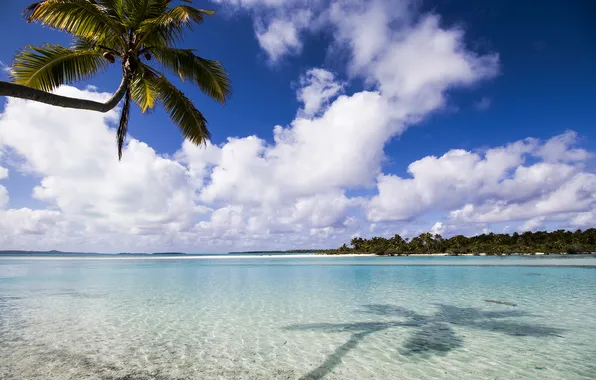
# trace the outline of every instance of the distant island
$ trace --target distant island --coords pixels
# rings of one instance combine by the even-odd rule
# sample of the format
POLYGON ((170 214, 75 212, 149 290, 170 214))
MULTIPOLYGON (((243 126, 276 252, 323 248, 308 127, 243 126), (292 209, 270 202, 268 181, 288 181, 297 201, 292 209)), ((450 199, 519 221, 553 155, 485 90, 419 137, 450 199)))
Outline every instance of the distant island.
MULTIPOLYGON (((265 251, 261 250, 228 252, 228 255, 299 254, 311 253, 328 255, 367 254, 398 256, 405 255, 428 255, 432 254, 455 255, 503 255, 522 254, 526 255, 541 254, 585 254, 596 253, 596 228, 590 228, 583 231, 579 229, 573 232, 562 229, 550 232, 544 231, 503 234, 484 234, 467 237, 463 235, 458 235, 448 238, 443 238, 440 234, 424 233, 412 238, 402 238, 398 233, 391 238, 379 237, 373 237, 369 239, 358 237, 351 239, 350 246, 344 244, 336 249, 302 249, 265 251)), ((66 252, 54 250, 46 251, 0 250, 1 255, 109 255, 104 253, 80 252, 66 252)), ((151 255, 160 256, 186 256, 186 253, 177 252, 134 253, 121 252, 116 255, 129 256, 151 255)))
POLYGON ((92 254, 94 253, 78 252, 66 252, 54 250, 46 251, 37 251, 15 250, 0 250, 0 255, 4 254, 5 255, 16 255, 39 254, 50 254, 69 255, 92 254))
POLYGON ((39 255, 125 255, 135 256, 146 255, 186 255, 185 253, 177 252, 167 252, 145 253, 129 253, 125 252, 114 254, 91 252, 68 252, 55 250, 45 251, 36 251, 14 250, 0 250, 0 255, 32 255, 30 254, 39 255))
POLYGON ((564 230, 528 232, 508 234, 484 234, 468 237, 461 235, 457 235, 450 238, 444 238, 439 234, 423 233, 411 239, 402 237, 397 234, 390 238, 378 237, 367 239, 357 237, 352 239, 348 247, 345 243, 337 249, 325 251, 324 253, 336 255, 347 254, 405 255, 415 254, 482 255, 540 254, 582 254, 596 252, 596 228, 591 228, 583 231, 578 229, 574 232, 564 230))
POLYGON ((118 255, 131 255, 135 256, 142 255, 186 255, 185 253, 177 252, 166 252, 146 253, 128 253, 124 252, 122 253, 118 253, 118 255))

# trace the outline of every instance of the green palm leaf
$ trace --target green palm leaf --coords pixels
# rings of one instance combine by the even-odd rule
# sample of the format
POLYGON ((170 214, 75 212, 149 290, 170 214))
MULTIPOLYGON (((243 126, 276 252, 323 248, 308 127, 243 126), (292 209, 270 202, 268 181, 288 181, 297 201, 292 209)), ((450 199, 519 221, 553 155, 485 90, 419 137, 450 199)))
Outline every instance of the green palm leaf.
POLYGON ((116 20, 121 23, 125 21, 124 6, 124 0, 95 0, 95 3, 101 6, 105 12, 116 20))
POLYGON ((117 136, 118 154, 119 160, 121 159, 124 142, 128 131, 128 127, 130 110, 130 104, 131 96, 130 91, 127 91, 124 98, 124 101, 118 128, 117 131, 117 136))
POLYGON ((151 6, 156 1, 150 0, 139 0, 135 1, 129 1, 125 2, 124 7, 124 13, 126 14, 126 18, 125 23, 128 28, 135 29, 139 26, 141 22, 145 20, 151 6))
POLYGON ((94 50, 98 47, 97 46, 96 42, 87 38, 77 37, 72 41, 71 45, 71 49, 76 50, 94 50))
POLYGON ((124 48, 126 46, 125 41, 121 34, 125 32, 124 27, 111 15, 106 10, 106 8, 90 0, 45 0, 33 4, 26 9, 24 14, 28 22, 39 22, 45 25, 56 29, 63 30, 75 36, 89 38, 103 43, 110 40, 113 44, 116 40, 121 43, 124 48))
POLYGON ((170 9, 156 17, 147 19, 141 23, 138 29, 138 33, 142 36, 139 41, 139 45, 143 44, 151 46, 166 46, 174 43, 180 39, 185 28, 192 30, 193 24, 201 24, 204 20, 204 15, 213 15, 215 11, 200 9, 185 5, 181 5, 170 9))
POLYGON ((70 47, 71 49, 76 50, 96 50, 102 52, 102 53, 107 51, 112 53, 116 56, 122 56, 121 50, 120 46, 107 43, 106 45, 100 44, 93 40, 85 38, 79 37, 75 37, 70 47))
POLYGON ((135 76, 131 82, 130 91, 132 100, 140 107, 143 113, 154 108, 155 103, 159 96, 154 84, 154 79, 158 77, 159 75, 146 65, 143 65, 144 72, 135 76))
POLYGON ((219 61, 210 60, 199 57, 194 54, 192 50, 186 49, 164 48, 154 48, 150 50, 155 56, 164 66, 180 76, 181 80, 188 80, 198 85, 201 90, 206 94, 219 102, 223 103, 231 96, 231 86, 229 78, 224 68, 219 61))
POLYGON ((210 137, 210 133, 207 128, 207 121, 199 110, 197 110, 193 102, 189 99, 179 90, 164 77, 160 76, 153 80, 155 88, 159 94, 159 99, 168 113, 171 119, 177 124, 185 138, 196 144, 204 144, 210 137))
POLYGON ((137 28, 144 20, 153 19, 161 15, 168 10, 168 6, 171 0, 138 0, 136 1, 129 1, 125 3, 125 12, 129 21, 128 26, 132 28, 137 28))
POLYGON ((107 61, 103 59, 101 51, 94 49, 81 49, 75 50, 53 44, 40 47, 29 47, 29 50, 23 50, 16 55, 11 70, 11 77, 15 83, 24 85, 49 92, 61 85, 87 79, 107 66, 107 61))

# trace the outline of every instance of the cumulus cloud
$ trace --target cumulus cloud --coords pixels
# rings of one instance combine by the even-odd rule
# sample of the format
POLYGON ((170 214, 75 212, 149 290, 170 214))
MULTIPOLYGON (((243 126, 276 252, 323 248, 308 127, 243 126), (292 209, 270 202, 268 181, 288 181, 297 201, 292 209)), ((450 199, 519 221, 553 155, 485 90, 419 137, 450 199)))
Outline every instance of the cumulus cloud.
POLYGON ((530 219, 529 219, 519 226, 518 230, 521 232, 528 231, 534 231, 538 229, 538 228, 542 226, 545 219, 545 217, 541 216, 542 217, 537 217, 530 219))
POLYGON ((442 222, 436 222, 432 227, 430 231, 433 234, 437 234, 441 235, 445 234, 446 230, 446 227, 444 223, 442 222))
MULTIPOLYGON (((16 99, 9 99, 1 118, 0 145, 11 154, 20 157, 18 170, 40 178, 40 182, 32 191, 32 196, 59 210, 62 215, 72 221, 79 221, 88 233, 129 233, 141 235, 145 232, 152 233, 157 225, 162 230, 177 232, 186 229, 196 207, 194 200, 195 195, 187 175, 187 169, 179 163, 160 157, 154 150, 138 140, 131 139, 126 148, 127 159, 119 163, 114 152, 114 130, 108 126, 115 120, 115 111, 104 114, 85 111, 68 110, 16 99)), ((63 87, 57 92, 69 96, 104 100, 110 95, 80 90, 70 87, 63 87)))
POLYGON ((228 4, 241 7, 248 8, 259 6, 278 7, 288 3, 289 2, 298 1, 296 0, 212 0, 216 3, 224 4, 228 4))
MULTIPOLYGON (((61 222, 61 215, 59 211, 43 210, 34 210, 26 208, 20 209, 13 209, 0 212, 0 233, 3 237, 3 243, 8 239, 19 237, 23 235, 42 235, 51 230, 56 229, 56 223, 61 222)), ((33 237, 35 240, 37 237, 33 237)))
POLYGON ((452 150, 440 157, 430 156, 412 163, 408 168, 411 178, 403 178, 393 175, 380 175, 378 179, 379 194, 371 199, 368 208, 368 218, 374 221, 405 220, 413 218, 430 209, 451 210, 451 219, 469 222, 497 222, 530 218, 542 215, 582 210, 591 205, 595 198, 590 194, 596 175, 584 172, 580 161, 573 164, 566 162, 569 157, 588 159, 587 151, 581 155, 574 153, 582 150, 574 147, 575 132, 568 133, 554 137, 542 144, 534 139, 528 139, 488 150, 482 154, 461 150, 452 150), (544 158, 544 150, 550 151, 552 144, 564 144, 561 150, 557 149, 557 161, 554 155, 549 156, 551 160, 526 164, 529 158, 537 159, 544 158))
MULTIPOLYGON (((210 145, 204 150, 185 143, 173 159, 162 157, 141 142, 131 139, 125 153, 131 164, 120 169, 110 165, 114 131, 103 122, 95 124, 88 114, 84 133, 93 135, 99 143, 96 150, 75 152, 81 160, 103 160, 109 164, 84 177, 77 165, 58 161, 44 164, 36 161, 34 150, 60 147, 53 139, 37 141, 31 151, 11 135, 16 132, 6 123, 6 118, 24 106, 32 124, 20 125, 34 135, 45 128, 53 128, 51 113, 69 113, 67 128, 75 130, 82 126, 74 116, 78 111, 68 111, 11 100, 0 122, 0 137, 4 148, 9 147, 24 158, 21 169, 40 177, 40 184, 33 189, 33 195, 48 204, 48 209, 6 209, 0 212, 0 235, 7 247, 34 249, 63 248, 107 251, 161 249, 174 248, 188 251, 199 245, 202 251, 219 251, 226 249, 288 248, 339 245, 366 228, 369 235, 384 234, 388 236, 403 229, 398 225, 384 226, 390 220, 408 219, 412 234, 428 229, 435 233, 446 235, 468 231, 490 230, 486 224, 519 221, 516 230, 534 230, 553 220, 579 227, 593 224, 596 219, 596 175, 585 171, 583 162, 537 162, 540 152, 553 141, 569 141, 566 151, 578 150, 567 136, 557 136, 545 142, 534 139, 527 139, 477 153, 455 150, 438 157, 429 156, 412 163, 409 167, 412 179, 382 174, 378 177, 379 193, 371 199, 346 197, 346 182, 340 185, 316 187, 316 180, 305 178, 313 187, 296 190, 294 185, 284 186, 283 177, 274 177, 282 163, 269 153, 278 149, 277 144, 270 146, 255 137, 232 139, 221 146, 210 145), (445 216, 431 227, 418 220, 428 214, 445 216), (365 207, 372 224, 351 215, 360 207, 365 207), (101 133, 106 130, 108 136, 103 147, 101 133), (239 189, 250 176, 255 181, 239 189), (45 123, 37 123, 42 115, 45 123)), ((75 95, 80 90, 66 89, 65 93, 75 95)), ((70 138, 81 139, 74 131, 70 138)))
POLYGON ((584 161, 591 157, 591 154, 585 150, 580 148, 571 148, 569 147, 577 143, 578 137, 576 132, 572 131, 568 131, 568 132, 551 139, 539 149, 538 156, 544 160, 551 162, 557 162, 562 161, 571 162, 584 161))
MULTIPOLYGON (((119 163, 114 152, 114 131, 106 124, 114 120, 115 111, 105 115, 86 111, 64 110, 32 102, 10 99, 2 118, 2 131, 0 135, 0 143, 11 148, 13 152, 25 158, 22 170, 41 177, 40 184, 33 189, 33 197, 52 203, 68 214, 79 217, 91 217, 106 228, 116 230, 128 229, 133 224, 142 229, 157 223, 168 223, 175 217, 188 214, 194 207, 194 194, 188 182, 185 167, 176 162, 160 157, 154 150, 138 140, 131 139, 126 149, 127 159, 119 163)), ((75 97, 107 98, 108 94, 99 94, 64 86, 58 91, 62 94, 75 97)))
MULTIPOLYGON (((0 183, 0 210, 2 210, 7 204, 9 200, 9 197, 7 189, 2 185, 0 183)), ((7 179, 9 175, 9 172, 7 168, 0 166, 0 180, 7 179)), ((0 160, 2 156, 1 151, 0 150, 0 160)))
POLYGON ((370 91, 363 91, 334 98, 343 88, 331 72, 318 68, 310 69, 302 78, 297 97, 304 105, 297 118, 287 126, 275 126, 274 131, 274 144, 268 146, 263 139, 255 136, 231 139, 221 147, 215 148, 217 157, 216 161, 204 162, 193 146, 185 144, 179 157, 200 173, 207 165, 214 165, 211 176, 200 193, 200 199, 205 203, 222 202, 263 205, 270 204, 282 204, 288 200, 320 194, 339 193, 337 189, 349 189, 374 185, 375 177, 379 175, 384 146, 392 137, 401 133, 412 123, 444 105, 446 91, 454 87, 471 84, 496 74, 498 67, 497 55, 479 56, 465 49, 462 30, 442 28, 438 17, 433 15, 416 18, 408 7, 390 9, 387 1, 375 1, 362 8, 358 2, 336 3, 329 11, 329 18, 338 42, 352 52, 350 64, 354 76, 364 76, 372 87, 370 91), (191 157, 200 157, 195 163, 191 157))
POLYGON ((297 99, 305 106, 299 111, 299 115, 306 117, 311 117, 317 114, 324 107, 328 105, 328 102, 342 91, 343 84, 336 81, 335 76, 332 72, 319 68, 314 68, 307 71, 300 79, 300 87, 297 93, 297 99))
MULTIPOLYGON (((552 186, 542 191, 537 191, 527 199, 518 201, 505 199, 499 200, 489 198, 475 204, 469 203, 463 207, 451 212, 451 218, 456 221, 490 223, 533 218, 547 216, 557 219, 560 215, 568 218, 574 214, 594 209, 596 205, 596 197, 594 192, 596 188, 596 174, 580 172, 576 172, 556 186, 552 186)), ((547 182, 550 178, 544 177, 541 182, 547 182)), ((520 197, 525 194, 520 192, 516 197, 520 197)))
POLYGON ((0 185, 0 210, 1 210, 8 204, 9 198, 8 192, 6 188, 4 186, 0 185))
MULTIPOLYGON (((325 183, 319 176, 330 174, 331 166, 322 168, 323 172, 305 182, 283 183, 296 170, 306 171, 308 163, 300 163, 298 168, 290 160, 291 139, 302 143, 299 126, 295 131, 290 127, 278 129, 280 144, 269 147, 262 140, 255 137, 232 139, 221 147, 210 145, 202 149, 186 142, 173 159, 162 156, 144 143, 131 137, 124 151, 126 159, 118 163, 114 146, 115 132, 113 128, 116 112, 104 114, 58 108, 10 98, 0 120, 0 148, 20 159, 11 161, 17 171, 39 178, 39 184, 30 190, 32 196, 48 205, 48 210, 12 209, 1 211, 3 222, 0 226, 6 238, 17 245, 32 241, 27 247, 75 249, 81 246, 100 251, 158 249, 173 246, 186 250, 208 241, 207 247, 242 246, 253 241, 269 244, 290 244, 290 240, 269 236, 287 233, 300 233, 293 239, 298 244, 333 238, 335 231, 346 230, 347 210, 355 203, 345 196, 343 190, 325 183), (323 192, 307 188, 312 180, 321 180, 323 192), (33 234, 44 236, 35 241, 17 238, 33 234), (267 150, 267 158, 260 157, 267 150)), ((58 92, 64 95, 104 100, 108 95, 63 86, 58 92)), ((8 198, 5 187, 0 187, 1 205, 7 204, 8 198)), ((3 167, 0 173, 5 178, 8 171, 3 167)), ((303 128, 314 128, 307 123, 303 128)), ((306 136, 313 131, 304 130, 306 136)))
POLYGON ((256 34, 258 42, 268 55, 270 62, 275 63, 283 56, 289 54, 297 54, 301 52, 303 45, 299 35, 302 29, 306 27, 311 19, 311 12, 307 10, 297 12, 288 18, 273 19, 268 23, 258 22, 256 28, 256 34))
POLYGON ((532 149, 535 143, 532 139, 489 150, 485 154, 484 160, 479 154, 457 149, 451 150, 440 157, 428 156, 412 163, 408 167, 408 171, 413 178, 404 178, 394 175, 380 175, 377 180, 379 194, 371 199, 368 209, 368 218, 375 221, 398 220, 407 220, 420 214, 432 207, 441 206, 447 208, 452 207, 468 196, 475 196, 480 189, 484 189, 489 184, 497 183, 513 168, 520 164, 523 160, 523 154, 532 149))
POLYGON ((361 75, 380 90, 384 95, 399 102, 396 112, 400 114, 406 113, 423 114, 444 105, 444 90, 454 86, 471 84, 481 79, 494 76, 498 71, 498 54, 476 55, 465 48, 463 30, 455 27, 449 28, 442 27, 439 16, 431 14, 427 15, 418 15, 413 11, 410 2, 394 2, 382 0, 375 0, 370 2, 348 1, 334 4, 331 10, 331 18, 337 29, 337 39, 351 48, 352 56, 350 67, 354 75, 361 75))
POLYGON ((414 220, 428 212, 442 211, 448 213, 444 221, 436 223, 432 230, 461 229, 467 226, 520 221, 519 230, 534 230, 543 226, 546 221, 550 220, 564 226, 586 226, 593 222, 596 205, 596 174, 586 171, 584 161, 590 157, 589 153, 576 147, 577 137, 574 132, 568 132, 543 142, 533 139, 519 141, 503 147, 491 148, 481 154, 462 150, 452 150, 439 157, 430 156, 409 164, 408 171, 412 178, 404 178, 393 175, 380 175, 378 179, 378 194, 371 199, 368 205, 368 218, 373 221, 414 220), (545 155, 544 151, 557 153, 545 155))

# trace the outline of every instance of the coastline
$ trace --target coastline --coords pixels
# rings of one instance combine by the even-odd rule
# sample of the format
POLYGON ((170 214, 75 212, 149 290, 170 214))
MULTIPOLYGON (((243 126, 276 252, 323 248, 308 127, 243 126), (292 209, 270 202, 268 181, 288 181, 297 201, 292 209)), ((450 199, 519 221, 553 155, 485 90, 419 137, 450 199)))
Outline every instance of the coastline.
POLYGON ((475 253, 456 254, 442 253, 433 253, 427 254, 423 253, 401 254, 393 254, 395 255, 387 254, 382 255, 372 254, 330 254, 322 253, 319 255, 332 256, 368 256, 391 257, 460 257, 464 256, 471 257, 493 257, 538 256, 557 256, 596 255, 596 252, 586 252, 569 254, 564 252, 556 253, 550 253, 536 252, 534 253, 509 253, 497 254, 475 253))
POLYGON ((545 254, 537 253, 531 254, 525 253, 506 255, 466 254, 452 255, 445 253, 396 255, 394 256, 365 253, 361 254, 356 253, 350 254, 331 254, 316 253, 312 254, 260 255, 249 255, 245 254, 237 255, 161 255, 139 255, 137 256, 131 255, 106 254, 94 256, 78 256, 75 254, 71 254, 60 256, 41 256, 24 254, 20 255, 0 255, 0 260, 34 260, 45 261, 68 260, 165 260, 215 260, 246 259, 288 259, 325 258, 360 257, 396 258, 419 257, 482 257, 489 259, 491 258, 512 257, 570 257, 577 256, 584 257, 589 256, 596 257, 596 253, 576 254, 568 254, 564 253, 556 254, 545 254))

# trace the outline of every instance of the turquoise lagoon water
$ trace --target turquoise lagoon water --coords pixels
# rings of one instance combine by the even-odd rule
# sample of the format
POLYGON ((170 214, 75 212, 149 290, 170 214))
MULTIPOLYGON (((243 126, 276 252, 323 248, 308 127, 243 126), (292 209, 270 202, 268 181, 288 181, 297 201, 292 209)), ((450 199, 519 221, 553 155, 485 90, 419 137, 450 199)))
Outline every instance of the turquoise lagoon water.
POLYGON ((596 257, 577 258, 527 257, 485 258, 481 257, 309 258, 232 258, 198 259, 108 258, 96 259, 68 257, 60 259, 0 257, 0 379, 108 379, 113 380, 164 379, 566 379, 596 379, 596 257), (490 303, 485 300, 507 301, 518 306, 490 303))

